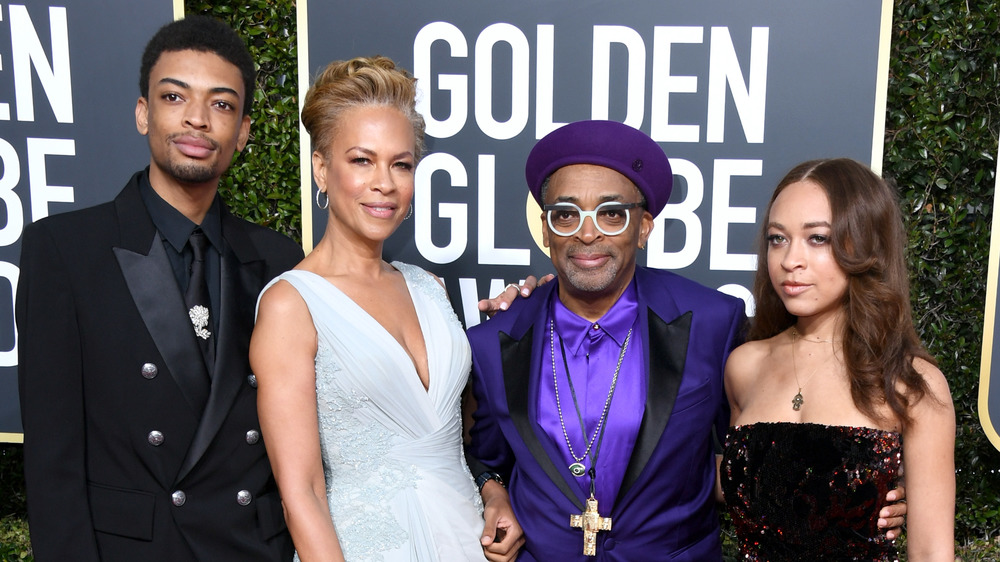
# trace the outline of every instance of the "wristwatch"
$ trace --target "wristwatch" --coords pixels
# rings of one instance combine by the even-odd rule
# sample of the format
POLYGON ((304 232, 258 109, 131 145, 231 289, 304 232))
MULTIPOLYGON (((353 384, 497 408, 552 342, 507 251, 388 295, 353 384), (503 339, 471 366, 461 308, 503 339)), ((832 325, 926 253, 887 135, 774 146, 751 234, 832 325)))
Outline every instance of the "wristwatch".
POLYGON ((501 476, 495 472, 488 471, 480 474, 475 478, 475 482, 477 489, 481 492, 484 485, 491 480, 496 482, 505 488, 505 484, 501 476))

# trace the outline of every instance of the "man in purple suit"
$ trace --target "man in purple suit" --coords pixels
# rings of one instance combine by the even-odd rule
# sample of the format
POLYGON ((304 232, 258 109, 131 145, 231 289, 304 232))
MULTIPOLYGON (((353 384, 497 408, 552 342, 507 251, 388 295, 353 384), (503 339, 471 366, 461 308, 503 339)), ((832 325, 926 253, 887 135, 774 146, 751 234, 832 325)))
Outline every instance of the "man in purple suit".
MULTIPOLYGON (((672 188, 672 175, 668 159, 652 139, 631 127, 611 121, 586 121, 563 126, 538 142, 527 159, 526 176, 530 190, 543 209, 543 242, 548 248, 558 279, 537 288, 531 298, 513 300, 507 311, 467 331, 473 351, 473 389, 477 404, 467 455, 485 504, 484 552, 490 560, 564 561, 572 560, 705 562, 722 560, 716 509, 714 434, 723 437, 730 420, 722 373, 728 355, 741 341, 745 319, 743 302, 669 272, 636 266, 636 250, 644 246, 672 188)), ((879 522, 891 539, 898 535, 906 504, 883 507, 879 522)), ((507 291, 483 309, 496 312, 512 299, 507 291)), ((887 502, 903 499, 901 487, 889 493, 887 502)))
POLYGON ((730 351, 740 343, 745 318, 743 302, 669 272, 636 266, 636 250, 644 246, 673 186, 669 161, 654 140, 629 126, 609 121, 588 121, 566 125, 540 140, 529 155, 525 173, 532 193, 543 209, 543 238, 557 273, 557 281, 539 287, 530 299, 519 299, 491 320, 468 331, 474 357, 473 378, 477 406, 468 457, 482 492, 489 522, 497 514, 509 537, 484 547, 491 559, 510 559, 515 553, 504 549, 523 532, 525 543, 519 560, 653 560, 704 561, 721 559, 718 519, 715 508, 715 462, 713 428, 723 436, 730 418, 723 385, 723 367, 730 351))

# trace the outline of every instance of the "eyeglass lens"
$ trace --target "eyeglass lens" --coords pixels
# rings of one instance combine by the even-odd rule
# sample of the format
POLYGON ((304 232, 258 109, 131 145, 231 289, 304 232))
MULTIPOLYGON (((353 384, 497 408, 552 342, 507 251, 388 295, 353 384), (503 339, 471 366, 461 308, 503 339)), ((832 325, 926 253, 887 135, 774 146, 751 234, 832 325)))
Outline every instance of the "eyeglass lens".
POLYGON ((630 220, 629 209, 635 206, 616 202, 606 202, 599 205, 593 211, 582 211, 579 206, 572 203, 564 202, 546 206, 548 224, 555 233, 564 236, 571 236, 582 228, 582 221, 589 216, 601 233, 610 237, 621 233, 628 227, 630 220))

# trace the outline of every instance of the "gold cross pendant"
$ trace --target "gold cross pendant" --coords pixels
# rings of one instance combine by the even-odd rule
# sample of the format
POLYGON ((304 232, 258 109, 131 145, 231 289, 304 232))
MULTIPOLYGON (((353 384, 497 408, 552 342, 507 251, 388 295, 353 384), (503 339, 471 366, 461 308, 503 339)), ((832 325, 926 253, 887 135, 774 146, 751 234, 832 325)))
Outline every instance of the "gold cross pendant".
POLYGON ((582 528, 584 533, 584 545, 583 554, 586 556, 596 556, 596 540, 598 531, 607 531, 611 530, 613 520, 609 517, 601 517, 598 512, 598 502, 592 494, 586 503, 586 509, 581 515, 570 515, 570 526, 576 528, 582 528))

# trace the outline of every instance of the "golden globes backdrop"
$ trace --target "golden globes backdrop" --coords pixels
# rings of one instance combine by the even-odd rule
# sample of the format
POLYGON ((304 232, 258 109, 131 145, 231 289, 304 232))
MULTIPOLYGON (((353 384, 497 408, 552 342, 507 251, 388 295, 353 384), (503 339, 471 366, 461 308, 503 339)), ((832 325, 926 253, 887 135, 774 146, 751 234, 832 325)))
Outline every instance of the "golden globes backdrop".
MULTIPOLYGON (((650 134, 671 158, 676 188, 639 263, 673 270, 747 300, 756 226, 774 184, 794 164, 813 157, 848 156, 880 168, 892 3, 888 0, 803 3, 790 0, 681 2, 673 0, 616 1, 516 0, 488 4, 454 0, 371 0, 359 3, 298 0, 300 89, 330 60, 383 53, 415 73, 422 91, 420 109, 427 121, 428 153, 418 169, 413 213, 386 246, 386 257, 420 265, 444 277, 457 313, 469 326, 482 321, 474 304, 511 281, 552 270, 539 242, 540 212, 528 194, 523 176, 523 162, 535 141, 564 123, 592 118, 619 120, 650 134)), ((16 382, 17 355, 13 313, 20 239, 24 226, 44 216, 111 200, 134 170, 148 163, 147 143, 136 133, 133 115, 141 50, 156 28, 183 12, 181 0, 32 0, 16 4, 0 3, 0 331, 0 441, 21 441, 16 382)), ((325 228, 325 215, 314 212, 308 138, 302 146, 304 245, 310 249, 325 228)))
MULTIPOLYGON (((978 404, 981 423, 986 434, 995 448, 1000 449, 1000 363, 1000 357, 994 356, 994 349, 1000 350, 1000 335, 997 331, 998 317, 997 303, 998 299, 998 277, 1000 266, 1000 213, 994 212, 993 217, 988 273, 983 348, 981 359, 981 378, 978 404)), ((994 211, 998 202, 996 194, 1000 187, 1000 155, 998 155, 998 166, 995 190, 995 198, 994 211)))
POLYGON ((47 216, 112 200, 134 171, 148 164, 149 158, 146 142, 136 131, 134 115, 141 51, 154 31, 183 11, 181 0, 24 0, 14 3, 0 2, 0 441, 22 441, 17 388, 17 336, 14 323, 13 303, 17 285, 21 234, 26 225, 47 216))
MULTIPOLYGON (((386 257, 420 265, 444 278, 454 307, 468 327, 481 321, 475 302, 526 276, 551 272, 552 266, 540 246, 540 211, 528 194, 523 173, 524 160, 536 140, 563 124, 583 119, 613 119, 649 133, 670 157, 675 177, 675 189, 639 262, 652 267, 670 269, 748 301, 757 224, 776 183, 795 163, 812 158, 847 156, 881 168, 891 8, 891 1, 851 0, 831 2, 712 0, 697 3, 674 0, 619 1, 519 0, 485 3, 464 0, 335 2, 331 0, 298 1, 300 89, 330 61, 382 53, 414 72, 422 93, 418 105, 427 122, 428 152, 417 170, 413 214, 386 244, 386 257)), ((315 208, 308 137, 302 134, 304 244, 308 250, 323 234, 326 215, 315 208)))

